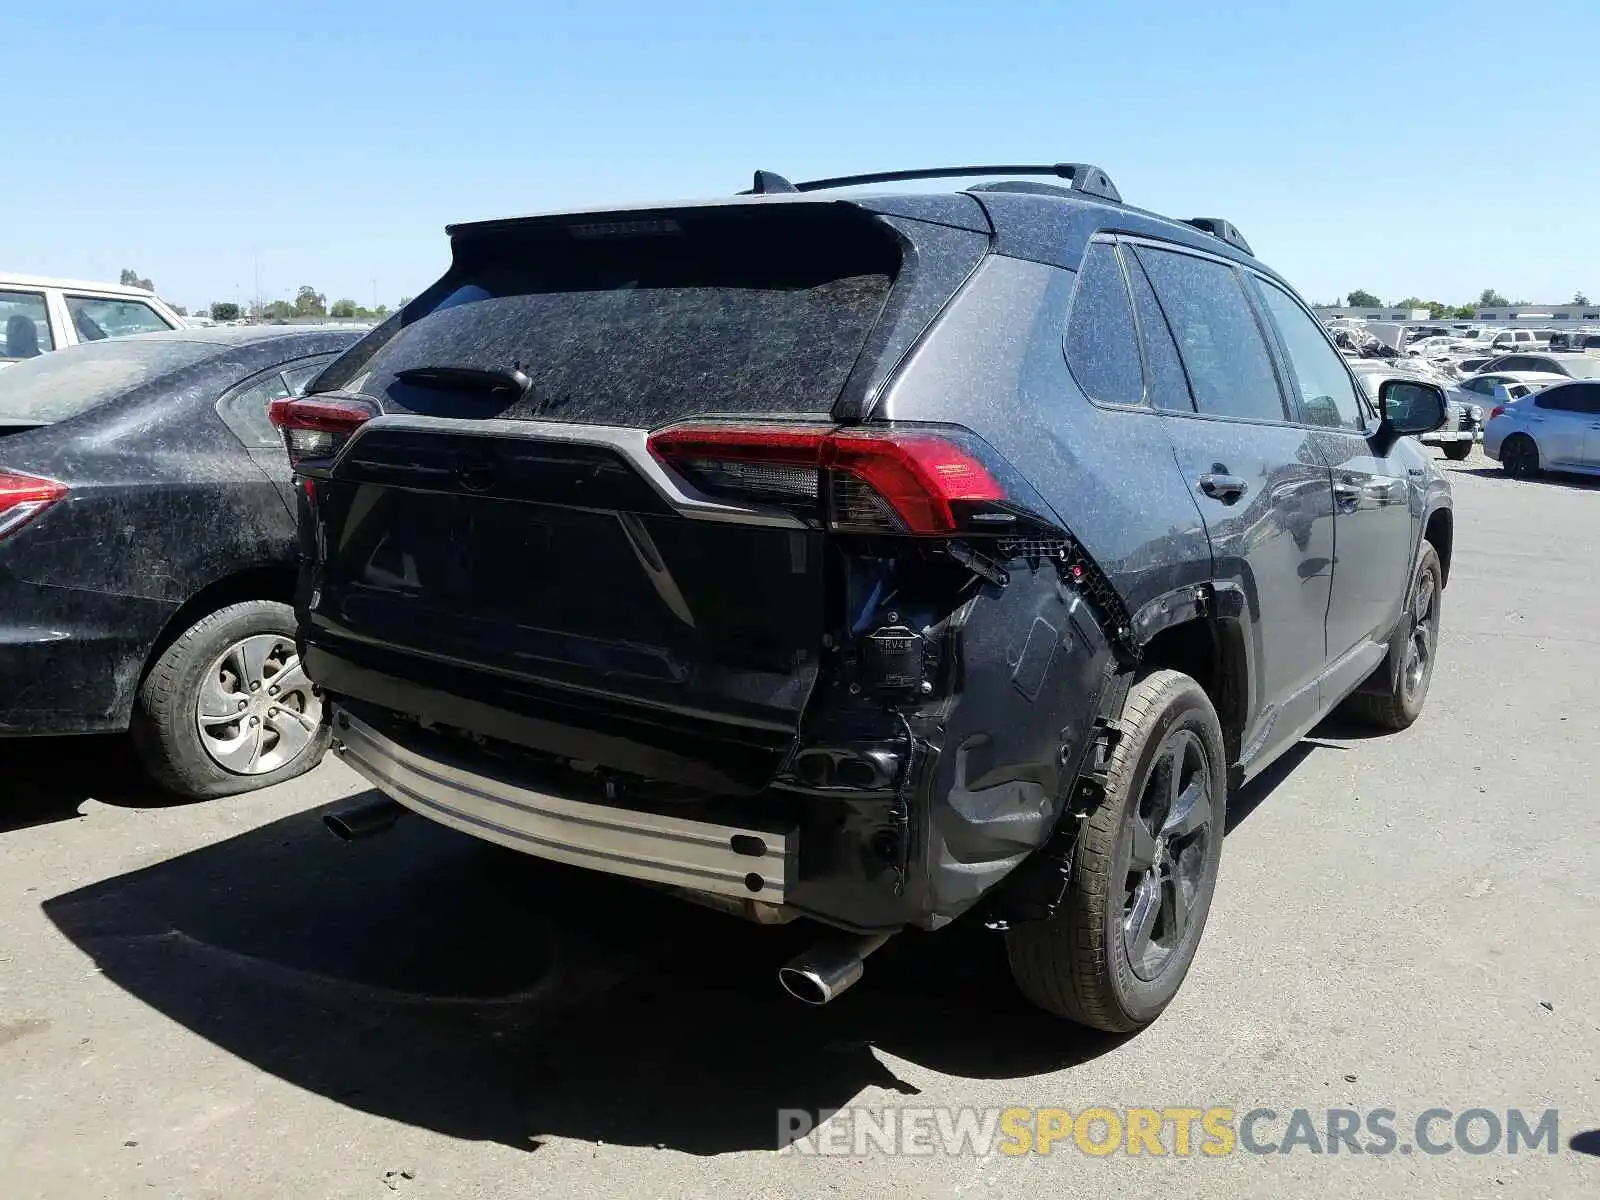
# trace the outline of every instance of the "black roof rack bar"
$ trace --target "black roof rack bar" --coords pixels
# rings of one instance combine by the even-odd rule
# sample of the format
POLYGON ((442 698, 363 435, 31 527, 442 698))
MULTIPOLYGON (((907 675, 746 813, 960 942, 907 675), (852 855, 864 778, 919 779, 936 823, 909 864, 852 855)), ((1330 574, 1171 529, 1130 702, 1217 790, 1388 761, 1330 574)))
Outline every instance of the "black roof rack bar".
POLYGON ((1073 191, 1118 203, 1123 202, 1120 193, 1105 171, 1091 164, 1077 163, 1022 165, 975 165, 902 170, 818 179, 792 184, 784 177, 768 172, 757 172, 755 186, 749 194, 764 194, 789 191, 805 192, 880 183, 925 179, 1012 175, 1050 176, 1070 180, 1073 191))
POLYGON ((1238 229, 1225 219, 1214 217, 1196 217, 1187 219, 1183 222, 1224 241, 1245 253, 1253 256, 1253 250, 1238 229))

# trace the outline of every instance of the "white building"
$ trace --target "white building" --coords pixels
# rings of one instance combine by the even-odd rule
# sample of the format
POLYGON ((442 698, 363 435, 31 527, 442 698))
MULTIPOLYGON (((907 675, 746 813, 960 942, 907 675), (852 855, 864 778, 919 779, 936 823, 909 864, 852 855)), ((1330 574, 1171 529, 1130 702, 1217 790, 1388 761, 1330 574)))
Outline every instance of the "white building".
MULTIPOLYGON (((1579 325, 1583 322, 1600 322, 1600 304, 1576 305, 1568 303, 1491 307, 1477 309, 1472 320, 1492 324, 1530 322, 1543 326, 1579 325)), ((1314 311, 1320 318, 1345 317, 1363 320, 1413 322, 1430 320, 1427 310, 1402 310, 1394 308, 1373 308, 1338 306, 1315 306, 1314 311)), ((1440 322, 1466 319, 1443 317, 1440 322)))

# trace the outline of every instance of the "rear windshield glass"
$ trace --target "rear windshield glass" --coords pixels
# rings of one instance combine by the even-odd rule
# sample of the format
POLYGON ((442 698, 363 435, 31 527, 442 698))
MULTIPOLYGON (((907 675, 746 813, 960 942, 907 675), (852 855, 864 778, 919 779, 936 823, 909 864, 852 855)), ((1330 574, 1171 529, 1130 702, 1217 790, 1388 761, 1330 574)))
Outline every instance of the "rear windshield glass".
POLYGON ((157 337, 149 340, 134 338, 115 339, 70 347, 0 368, 0 421, 20 421, 45 425, 74 417, 147 381, 195 363, 219 353, 216 345, 157 337))
POLYGON ((694 414, 721 412, 820 413, 830 410, 884 304, 900 257, 884 228, 834 207, 805 206, 811 212, 716 220, 651 222, 651 234, 611 234, 607 225, 483 233, 456 248, 456 263, 448 277, 406 311, 391 336, 353 353, 317 381, 319 391, 349 386, 382 399, 386 409, 454 416, 483 415, 650 427, 694 414), (425 367, 523 372, 532 382, 522 398, 498 403, 396 379, 397 374, 425 367))

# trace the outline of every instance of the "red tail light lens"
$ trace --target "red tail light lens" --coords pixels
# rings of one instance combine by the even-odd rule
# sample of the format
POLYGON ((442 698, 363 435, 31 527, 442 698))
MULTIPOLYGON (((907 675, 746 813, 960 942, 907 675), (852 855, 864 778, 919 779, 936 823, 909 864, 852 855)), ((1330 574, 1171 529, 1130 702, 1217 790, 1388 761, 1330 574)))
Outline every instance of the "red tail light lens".
POLYGON ((0 471, 0 539, 8 535, 69 493, 69 487, 54 480, 19 473, 0 471))
POLYGON ((1489 418, 1492 419, 1501 415, 1506 411, 1504 405, 1493 407, 1489 418))
POLYGON ((830 527, 844 531, 888 532, 935 536, 974 531, 1011 532, 1018 517, 1003 507, 1011 497, 979 452, 961 435, 902 429, 773 426, 689 425, 669 428, 650 436, 651 453, 712 493, 729 493, 751 500, 809 502, 826 515, 830 527))
POLYGON ((376 408, 361 401, 345 398, 300 397, 274 400, 269 409, 269 421, 283 432, 291 466, 298 468, 303 461, 332 459, 346 443, 360 425, 378 415, 376 408))

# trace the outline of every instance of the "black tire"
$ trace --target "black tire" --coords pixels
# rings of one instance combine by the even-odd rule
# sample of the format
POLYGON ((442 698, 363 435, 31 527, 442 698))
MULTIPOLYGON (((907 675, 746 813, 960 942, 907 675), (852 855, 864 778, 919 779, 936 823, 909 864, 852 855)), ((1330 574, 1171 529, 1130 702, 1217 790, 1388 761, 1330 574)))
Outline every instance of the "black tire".
POLYGON ((1508 436, 1501 447, 1500 455, 1502 467, 1508 474, 1518 478, 1530 478, 1538 475, 1541 469, 1540 457, 1537 445, 1531 437, 1521 433, 1508 436))
POLYGON ((1464 461, 1471 455, 1474 448, 1474 442, 1455 442, 1443 444, 1442 448, 1446 458, 1452 461, 1464 461))
POLYGON ((1424 543, 1402 618, 1404 639, 1393 642, 1390 654, 1361 692, 1354 693, 1344 702, 1343 709, 1357 719, 1382 728, 1398 731, 1410 727, 1421 714, 1429 687, 1437 651, 1443 583, 1441 562, 1431 543, 1424 543), (1394 654, 1405 655, 1398 672, 1393 669, 1394 654), (1413 672, 1413 654, 1421 654, 1420 670, 1413 672), (1419 621, 1420 604, 1426 604, 1419 621))
POLYGON ((1052 919, 1018 925, 1006 932, 1006 945, 1011 971, 1021 991, 1039 1008, 1087 1026, 1111 1032, 1131 1032, 1154 1022, 1175 995, 1187 973, 1205 925, 1219 867, 1226 813, 1226 755, 1220 723, 1209 697, 1191 677, 1172 670, 1154 670, 1131 688, 1120 722, 1124 732, 1111 758, 1105 798, 1083 823, 1076 842, 1068 892, 1052 919), (1137 967, 1129 948, 1129 917, 1153 890, 1157 907, 1137 945, 1144 947, 1137 967), (1152 869, 1141 872, 1134 861, 1136 821, 1143 832, 1152 869), (1175 834, 1185 810, 1202 823, 1193 834, 1175 834), (1168 903, 1185 900, 1180 930, 1168 903), (1196 782, 1204 785, 1186 810, 1181 802, 1196 782), (1175 762, 1179 789, 1170 787, 1175 762), (1156 940, 1155 929, 1163 930, 1167 945, 1156 940), (1177 856, 1165 855, 1169 841, 1177 856))
MULTIPOLYGON (((155 662, 141 684, 134 707, 130 733, 140 759, 150 777, 165 790, 185 799, 209 799, 261 788, 299 776, 318 764, 330 741, 330 730, 319 699, 309 685, 293 687, 284 671, 281 649, 262 665, 263 682, 283 679, 286 701, 265 689, 247 691, 241 682, 236 701, 245 713, 233 726, 212 724, 213 731, 246 733, 246 721, 264 732, 248 731, 258 748, 254 759, 237 770, 224 766, 202 737, 199 708, 202 685, 230 649, 267 635, 292 647, 295 625, 292 608, 274 601, 254 600, 231 605, 200 619, 177 638, 155 662), (293 743, 276 731, 294 719, 293 743), (281 765, 271 766, 274 756, 287 757, 281 765)), ((220 736, 209 745, 225 745, 220 736)))

